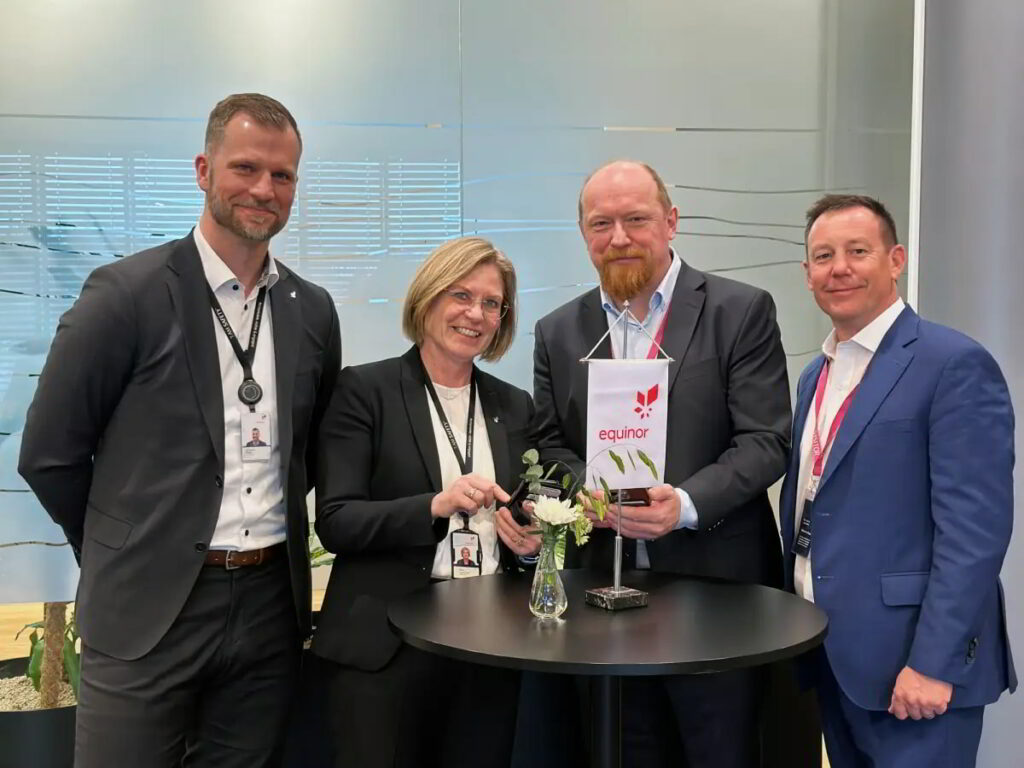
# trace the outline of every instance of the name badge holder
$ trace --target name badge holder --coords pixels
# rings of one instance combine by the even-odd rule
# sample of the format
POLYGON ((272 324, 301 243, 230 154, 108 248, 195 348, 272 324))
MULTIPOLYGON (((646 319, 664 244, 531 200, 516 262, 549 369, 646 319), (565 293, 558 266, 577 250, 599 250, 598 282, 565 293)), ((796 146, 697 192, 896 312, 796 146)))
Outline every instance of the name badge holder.
POLYGON ((208 296, 212 310, 243 370, 243 380, 237 391, 239 400, 248 410, 247 414, 243 407, 241 439, 243 461, 269 461, 271 448, 271 435, 269 414, 255 409, 263 396, 263 389, 254 377, 252 368, 258 341, 268 287, 262 286, 257 295, 247 349, 243 350, 213 290, 207 285, 208 296))
POLYGON ((812 435, 812 469, 805 495, 800 524, 791 549, 792 554, 805 558, 809 557, 812 543, 813 506, 824 469, 825 457, 852 403, 857 387, 852 390, 842 403, 831 424, 823 446, 819 434, 819 426, 821 409, 830 368, 830 364, 827 360, 818 378, 815 394, 815 408, 812 435))
MULTIPOLYGON (((462 529, 452 530, 449 540, 452 578, 466 578, 479 576, 482 572, 482 546, 479 534, 469 528, 469 515, 461 510, 459 514, 462 520, 462 529)), ((476 385, 475 376, 471 376, 469 406, 467 421, 466 450, 465 459, 459 448, 452 428, 432 383, 428 377, 427 388, 438 417, 463 475, 471 473, 473 460, 475 411, 476 403, 476 385)))

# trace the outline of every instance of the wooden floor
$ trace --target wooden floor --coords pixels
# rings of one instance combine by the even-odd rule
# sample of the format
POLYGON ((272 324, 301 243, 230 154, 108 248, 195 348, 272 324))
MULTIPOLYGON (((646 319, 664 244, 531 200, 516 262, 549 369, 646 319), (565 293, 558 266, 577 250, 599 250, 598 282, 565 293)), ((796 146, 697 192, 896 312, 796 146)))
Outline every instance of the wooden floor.
MULTIPOLYGON (((27 632, 16 641, 14 637, 25 624, 42 620, 43 608, 41 603, 25 603, 0 605, 0 660, 5 659, 26 656, 28 652, 27 632)), ((323 590, 314 590, 313 602, 317 609, 321 605, 323 598, 323 590)), ((822 754, 822 762, 823 768, 829 768, 829 764, 823 747, 822 754)))

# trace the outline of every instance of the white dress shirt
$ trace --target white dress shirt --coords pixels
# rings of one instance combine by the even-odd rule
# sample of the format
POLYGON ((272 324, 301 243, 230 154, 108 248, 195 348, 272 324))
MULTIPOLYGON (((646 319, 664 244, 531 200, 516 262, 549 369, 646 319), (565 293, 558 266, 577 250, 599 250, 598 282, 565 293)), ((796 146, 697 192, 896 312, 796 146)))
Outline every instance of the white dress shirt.
MULTIPOLYGON (((650 300, 648 310, 642 323, 638 324, 628 318, 629 330, 628 349, 623 352, 622 325, 617 325, 611 333, 610 339, 613 356, 617 359, 646 359, 652 343, 669 307, 681 267, 681 263, 674 250, 670 250, 672 260, 669 268, 650 300)), ((689 495, 682 488, 675 488, 680 504, 680 516, 676 526, 677 530, 681 528, 698 529, 697 511, 689 495)), ((603 308, 606 314, 610 329, 622 311, 601 287, 600 294, 603 308)), ((649 561, 644 540, 637 540, 637 568, 649 568, 649 561)))
MULTIPOLYGON (((821 348, 830 365, 818 421, 818 435, 824 449, 823 466, 826 467, 832 444, 824 445, 835 416, 850 392, 859 385, 872 358, 883 338, 905 307, 903 300, 899 298, 893 304, 849 340, 837 343, 835 330, 831 331, 821 348)), ((810 406, 799 445, 800 457, 794 526, 794 534, 799 530, 813 463, 812 452, 812 436, 815 417, 814 393, 812 388, 810 406)), ((794 567, 794 579, 795 591, 806 599, 813 602, 813 577, 812 558, 796 555, 794 567)), ((811 554, 813 554, 813 524, 812 534, 811 554)))
MULTIPOLYGON (((465 458, 466 434, 469 410, 469 385, 453 388, 434 383, 434 387, 463 457, 465 458)), ((481 574, 494 574, 499 569, 499 549, 496 525, 496 509, 494 504, 469 516, 469 527, 479 535, 482 552, 481 574)), ((463 474, 426 387, 423 396, 427 398, 441 469, 442 490, 450 488, 463 474)), ((494 481, 495 473, 492 454, 480 399, 478 386, 474 420, 473 461, 472 472, 494 481)), ((451 578, 451 554, 450 533, 463 528, 463 517, 456 513, 449 518, 448 534, 436 547, 432 571, 433 578, 451 578)), ((475 560, 477 553, 473 551, 472 556, 475 560)))
MULTIPOLYGON (((269 461, 242 461, 242 411, 249 409, 239 401, 238 389, 243 379, 243 369, 211 307, 210 320, 216 340, 224 406, 224 468, 222 501, 210 548, 242 551, 258 549, 286 540, 285 513, 278 429, 278 418, 272 313, 268 294, 264 307, 253 367, 253 377, 263 390, 263 396, 255 409, 268 413, 271 427, 269 461)), ((265 285, 269 290, 279 278, 276 262, 268 252, 266 269, 250 295, 246 297, 243 285, 210 246, 197 225, 194 235, 206 278, 243 349, 248 346, 258 289, 265 285)))

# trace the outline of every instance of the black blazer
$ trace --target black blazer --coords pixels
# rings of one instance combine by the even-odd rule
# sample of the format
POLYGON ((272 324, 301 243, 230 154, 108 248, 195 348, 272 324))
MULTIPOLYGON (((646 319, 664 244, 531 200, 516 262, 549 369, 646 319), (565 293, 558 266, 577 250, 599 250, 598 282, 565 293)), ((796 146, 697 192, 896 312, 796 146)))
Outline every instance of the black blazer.
MULTIPOLYGON (((224 405, 214 326, 199 252, 192 234, 101 267, 90 275, 73 307, 61 319, 27 417, 18 468, 50 516, 62 527, 81 561, 76 618, 85 643, 102 653, 124 659, 139 658, 154 647, 178 615, 199 574, 220 511, 224 469, 224 405)), ((299 631, 309 634, 311 593, 306 502, 313 474, 306 455, 340 369, 340 335, 334 302, 325 290, 304 280, 278 261, 280 277, 269 293, 274 339, 282 481, 286 504, 287 548, 299 631)))
MULTIPOLYGON (((386 617, 387 601, 428 584, 437 544, 447 535, 449 519, 431 519, 430 499, 442 490, 439 458, 425 389, 426 377, 416 346, 400 357, 343 369, 319 437, 316 530, 325 549, 337 553, 311 648, 317 655, 369 672, 384 667, 396 653, 401 641, 390 629, 386 617)), ((534 408, 529 394, 477 369, 478 394, 486 422, 497 482, 509 493, 518 485, 522 453, 531 447, 530 428, 534 408)), ((517 569, 516 557, 499 541, 502 567, 507 571, 517 569)))
MULTIPOLYGON (((787 371, 773 301, 766 291, 690 268, 682 262, 662 346, 673 359, 669 369, 668 435, 663 480, 688 492, 698 512, 699 530, 678 530, 646 544, 652 570, 781 585, 782 565, 779 537, 766 489, 783 474, 788 450, 791 418, 787 371)), ((543 461, 558 458, 580 469, 586 449, 587 366, 578 362, 609 328, 597 288, 543 317, 536 325, 534 373, 539 445, 543 461)), ((610 568, 614 535, 610 530, 600 528, 580 551, 569 541, 566 564, 610 568)), ((627 539, 623 566, 633 567, 635 544, 627 539)), ((612 357, 608 337, 594 353, 597 358, 612 357)))

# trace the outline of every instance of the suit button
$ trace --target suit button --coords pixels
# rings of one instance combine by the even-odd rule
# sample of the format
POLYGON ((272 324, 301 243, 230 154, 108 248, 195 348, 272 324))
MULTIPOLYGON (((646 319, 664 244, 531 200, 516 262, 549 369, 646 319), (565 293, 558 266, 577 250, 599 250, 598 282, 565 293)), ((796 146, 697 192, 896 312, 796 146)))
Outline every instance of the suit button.
POLYGON ((194 545, 195 550, 199 552, 203 552, 207 550, 207 545, 201 542, 199 542, 194 545))
POLYGON ((222 477, 218 475, 215 479, 215 483, 216 487, 221 488, 223 487, 223 479, 222 477))

